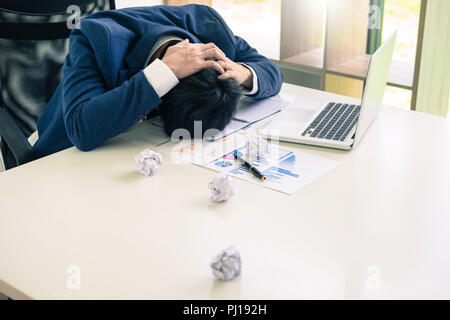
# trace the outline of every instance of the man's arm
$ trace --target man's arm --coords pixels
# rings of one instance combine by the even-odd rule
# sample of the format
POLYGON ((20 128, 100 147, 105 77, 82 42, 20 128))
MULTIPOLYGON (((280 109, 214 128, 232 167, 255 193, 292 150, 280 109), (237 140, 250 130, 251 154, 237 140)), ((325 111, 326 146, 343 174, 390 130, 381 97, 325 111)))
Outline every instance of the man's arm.
POLYGON ((258 91, 253 97, 257 99, 261 99, 271 97, 276 95, 280 92, 283 81, 283 74, 277 65, 261 55, 243 39, 235 35, 236 41, 236 45, 235 62, 245 64, 253 69, 257 76, 258 91))
POLYGON ((109 139, 123 132, 140 120, 161 103, 160 98, 145 76, 142 70, 131 78, 112 90, 108 90, 88 40, 81 32, 76 30, 71 34, 70 50, 63 69, 63 109, 66 131, 71 142, 79 149, 83 151, 89 151, 109 139))

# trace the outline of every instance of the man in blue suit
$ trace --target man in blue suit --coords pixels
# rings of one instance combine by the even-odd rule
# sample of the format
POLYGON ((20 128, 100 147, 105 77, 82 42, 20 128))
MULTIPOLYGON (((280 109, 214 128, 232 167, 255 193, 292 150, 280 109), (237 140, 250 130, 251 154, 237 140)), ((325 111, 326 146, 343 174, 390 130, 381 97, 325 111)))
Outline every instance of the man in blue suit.
POLYGON ((278 67, 249 46, 245 40, 233 34, 219 14, 208 6, 188 5, 183 7, 162 6, 131 8, 96 13, 82 20, 79 28, 71 32, 69 53, 63 67, 63 79, 37 123, 37 131, 29 139, 38 155, 44 156, 74 146, 83 151, 91 150, 109 139, 122 133, 157 108, 176 113, 178 117, 165 116, 165 120, 183 124, 182 114, 192 120, 213 120, 211 114, 225 121, 213 121, 209 123, 224 126, 231 118, 229 113, 234 111, 228 105, 236 100, 236 85, 242 88, 243 92, 257 99, 267 98, 278 94, 284 79, 278 67), (195 109, 184 111, 184 103, 174 108, 173 101, 179 101, 181 92, 185 92, 185 101, 189 106, 187 89, 197 92, 197 97, 189 105, 199 105, 195 109), (203 79, 219 89, 212 99, 207 86, 203 86, 199 79, 203 79), (204 114, 205 108, 210 108, 209 116, 204 114), (227 91, 230 99, 223 99, 227 91), (227 109, 225 113, 216 106, 227 109), (204 101, 205 107, 199 108, 204 101))

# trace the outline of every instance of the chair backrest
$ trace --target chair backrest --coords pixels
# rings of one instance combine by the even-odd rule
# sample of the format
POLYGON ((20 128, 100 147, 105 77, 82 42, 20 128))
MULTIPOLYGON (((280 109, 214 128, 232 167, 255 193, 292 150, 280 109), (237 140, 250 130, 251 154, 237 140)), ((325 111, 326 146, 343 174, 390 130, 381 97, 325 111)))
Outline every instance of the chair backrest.
POLYGON ((53 94, 61 79, 61 71, 68 49, 68 37, 71 31, 70 26, 74 26, 75 16, 82 18, 92 13, 104 10, 115 9, 115 0, 49 0, 45 1, 27 0, 0 0, 0 106, 6 109, 27 137, 36 130, 36 122, 53 94))

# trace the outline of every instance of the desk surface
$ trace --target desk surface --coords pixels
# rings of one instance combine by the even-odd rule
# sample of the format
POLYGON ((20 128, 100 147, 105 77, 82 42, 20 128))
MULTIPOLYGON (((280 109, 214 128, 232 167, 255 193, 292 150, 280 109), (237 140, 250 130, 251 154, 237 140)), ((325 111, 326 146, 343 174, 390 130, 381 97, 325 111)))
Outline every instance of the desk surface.
MULTIPOLYGON (((450 298, 450 125, 449 120, 383 106, 381 114, 356 150, 348 152, 293 145, 289 146, 341 161, 339 167, 292 196, 279 193, 235 179, 236 196, 230 201, 216 206, 209 199, 207 183, 216 173, 191 165, 176 165, 170 162, 170 145, 151 148, 163 153, 165 162, 158 176, 146 179, 136 172, 134 156, 144 148, 118 137, 92 152, 84 153, 72 148, 13 170, 0 174, 0 291, 14 298, 62 299, 95 298, 242 299, 283 299, 324 298, 343 299, 388 298, 450 298), (241 277, 228 284, 215 281, 209 268, 210 259, 220 250, 232 244, 241 251, 243 270, 241 277), (72 265, 80 266, 80 290, 67 289, 68 267, 72 265)), ((335 96, 309 89, 285 85, 281 94, 306 97, 335 96)))

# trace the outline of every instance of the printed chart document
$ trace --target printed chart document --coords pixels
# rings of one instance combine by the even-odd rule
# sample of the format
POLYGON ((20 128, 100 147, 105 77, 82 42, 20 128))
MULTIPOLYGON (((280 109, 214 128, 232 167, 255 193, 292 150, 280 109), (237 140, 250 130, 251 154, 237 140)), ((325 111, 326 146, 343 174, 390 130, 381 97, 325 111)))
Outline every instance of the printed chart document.
POLYGON ((269 152, 263 157, 259 157, 249 162, 265 175, 267 179, 262 183, 244 166, 239 161, 235 160, 234 154, 237 153, 239 157, 246 159, 248 153, 247 146, 248 136, 239 133, 222 138, 218 141, 212 142, 197 140, 181 141, 174 148, 172 152, 172 159, 176 159, 185 163, 192 163, 196 165, 222 173, 227 173, 234 177, 271 189, 288 194, 294 194, 303 187, 311 183, 338 166, 341 163, 301 151, 288 149, 275 144, 269 144, 269 152))
POLYGON ((234 159, 234 153, 237 152, 240 157, 244 157, 247 153, 246 147, 235 150, 224 156, 204 164, 201 166, 223 173, 228 173, 233 177, 241 179, 275 190, 288 194, 294 194, 303 187, 311 183, 338 166, 339 162, 331 160, 300 151, 294 151, 271 144, 269 149, 269 153, 264 157, 260 157, 250 163, 267 177, 266 181, 261 182, 249 172, 250 171, 234 159))

